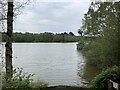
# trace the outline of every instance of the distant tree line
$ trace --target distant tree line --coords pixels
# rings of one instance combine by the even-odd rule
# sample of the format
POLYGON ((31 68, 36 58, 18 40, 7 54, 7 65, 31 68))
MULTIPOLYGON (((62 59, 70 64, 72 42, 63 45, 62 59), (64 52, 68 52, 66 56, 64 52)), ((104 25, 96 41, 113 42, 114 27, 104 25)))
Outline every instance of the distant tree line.
MULTIPOLYGON (((19 32, 15 32, 14 34, 13 32, 13 42, 77 42, 79 39, 79 37, 74 35, 72 32, 66 33, 67 32, 61 33, 57 33, 55 34, 50 32, 38 33, 28 33, 30 32, 23 33, 19 32)), ((6 32, 3 32, 2 35, 2 41, 5 42, 6 42, 6 32)))

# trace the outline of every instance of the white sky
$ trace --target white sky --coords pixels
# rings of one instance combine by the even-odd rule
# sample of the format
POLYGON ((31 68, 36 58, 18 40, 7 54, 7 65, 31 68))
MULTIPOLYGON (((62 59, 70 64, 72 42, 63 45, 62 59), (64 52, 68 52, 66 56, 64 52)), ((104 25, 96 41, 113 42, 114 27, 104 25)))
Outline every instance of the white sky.
POLYGON ((30 32, 34 33, 49 32, 57 33, 64 32, 68 32, 72 31, 73 33, 77 34, 77 30, 80 28, 82 19, 83 18, 85 13, 86 13, 91 2, 91 0, 38 0, 30 3, 30 5, 26 6, 22 11, 23 13, 17 17, 17 18, 14 23, 14 32, 30 32))

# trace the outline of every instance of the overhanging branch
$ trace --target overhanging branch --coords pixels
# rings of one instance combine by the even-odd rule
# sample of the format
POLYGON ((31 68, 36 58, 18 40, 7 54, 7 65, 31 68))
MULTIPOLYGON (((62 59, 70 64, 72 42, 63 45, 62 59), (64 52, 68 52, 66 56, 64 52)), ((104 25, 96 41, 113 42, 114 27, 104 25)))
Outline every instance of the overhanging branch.
POLYGON ((7 18, 0 18, 0 21, 5 20, 7 20, 7 18))

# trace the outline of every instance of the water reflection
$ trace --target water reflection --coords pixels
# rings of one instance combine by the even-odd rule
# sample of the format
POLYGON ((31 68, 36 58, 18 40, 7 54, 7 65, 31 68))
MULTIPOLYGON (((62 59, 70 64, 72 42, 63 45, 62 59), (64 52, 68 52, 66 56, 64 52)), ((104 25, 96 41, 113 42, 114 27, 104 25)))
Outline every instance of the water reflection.
POLYGON ((82 77, 84 76, 84 74, 85 62, 85 58, 81 52, 79 51, 77 52, 79 59, 79 60, 77 64, 77 74, 79 78, 79 79, 81 82, 81 86, 87 86, 87 82, 88 83, 86 79, 82 77))
MULTIPOLYGON (((76 43, 14 43, 13 46, 13 55, 18 58, 13 58, 13 63, 14 67, 23 67, 25 71, 30 73, 34 73, 36 75, 32 78, 35 80, 41 80, 49 83, 50 86, 65 85, 77 85, 81 86, 84 79, 83 79, 77 75, 78 64, 80 61, 81 65, 84 63, 83 57, 82 54, 79 54, 76 49, 76 43)), ((83 68, 83 66, 80 67, 83 68)))
POLYGON ((95 67, 90 66, 86 64, 85 59, 85 58, 81 52, 76 50, 76 43, 13 43, 13 65, 16 69, 16 67, 20 67, 24 68, 25 72, 32 73, 36 74, 35 75, 33 79, 36 80, 41 80, 49 83, 50 86, 63 85, 72 85, 87 86, 88 84, 98 71, 95 67))
POLYGON ((84 75, 83 73, 83 78, 84 78, 89 82, 98 74, 100 73, 100 69, 99 71, 95 66, 88 65, 90 64, 85 64, 84 71, 83 70, 84 75))
MULTIPOLYGON (((77 73, 80 78, 81 80, 82 78, 82 82, 84 86, 88 86, 93 78, 98 74, 100 73, 100 69, 99 71, 95 66, 92 66, 86 63, 86 61, 85 57, 82 55, 83 56, 81 57, 85 59, 82 59, 84 61, 81 62, 80 60, 78 63, 78 73, 77 73)), ((81 55, 82 53, 79 51, 78 50, 78 54, 81 55)))

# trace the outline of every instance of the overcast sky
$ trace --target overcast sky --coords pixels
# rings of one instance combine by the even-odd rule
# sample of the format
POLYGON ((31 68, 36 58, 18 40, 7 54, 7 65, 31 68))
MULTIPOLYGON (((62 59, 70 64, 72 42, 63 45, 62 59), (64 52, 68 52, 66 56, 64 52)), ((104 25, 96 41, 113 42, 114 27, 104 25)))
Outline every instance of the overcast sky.
POLYGON ((30 32, 34 33, 51 32, 55 33, 66 32, 74 32, 72 33, 77 34, 77 31, 80 27, 82 22, 81 22, 84 15, 87 11, 90 4, 91 0, 39 0, 31 3, 23 9, 22 10, 23 13, 17 17, 17 18, 14 23, 14 32, 30 32))

